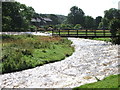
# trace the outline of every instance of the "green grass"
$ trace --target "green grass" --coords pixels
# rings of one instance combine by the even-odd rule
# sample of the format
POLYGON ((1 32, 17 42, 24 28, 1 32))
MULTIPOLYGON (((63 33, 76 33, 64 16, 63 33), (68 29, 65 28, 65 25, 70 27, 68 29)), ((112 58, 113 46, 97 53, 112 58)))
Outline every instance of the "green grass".
POLYGON ((111 42, 111 38, 94 38, 91 40, 98 40, 102 41, 111 42))
POLYGON ((120 83, 119 82, 120 78, 120 74, 118 75, 111 75, 108 77, 107 77, 104 79, 100 81, 93 83, 82 85, 79 87, 74 88, 73 90, 76 90, 82 88, 116 88, 120 87, 120 83))
POLYGON ((1 62, 0 65, 2 68, 2 73, 6 73, 18 71, 26 69, 31 68, 42 65, 48 63, 49 63, 57 61, 62 60, 66 57, 70 56, 74 51, 74 48, 70 46, 72 42, 65 38, 55 37, 42 36, 24 35, 3 35, 2 38, 2 56, 0 60, 2 60, 2 64, 1 62))

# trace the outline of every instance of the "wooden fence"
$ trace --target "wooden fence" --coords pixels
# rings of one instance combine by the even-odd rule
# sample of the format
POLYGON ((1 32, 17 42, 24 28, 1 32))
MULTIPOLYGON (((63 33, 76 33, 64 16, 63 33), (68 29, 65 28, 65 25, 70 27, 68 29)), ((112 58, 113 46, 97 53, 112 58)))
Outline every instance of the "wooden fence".
MULTIPOLYGON (((52 30, 52 35, 54 36, 67 37, 75 37, 88 38, 96 38, 94 37, 99 38, 102 37, 100 38, 108 37, 112 37, 111 32, 110 34, 110 30, 52 30)), ((116 37, 118 36, 113 36, 116 37)))

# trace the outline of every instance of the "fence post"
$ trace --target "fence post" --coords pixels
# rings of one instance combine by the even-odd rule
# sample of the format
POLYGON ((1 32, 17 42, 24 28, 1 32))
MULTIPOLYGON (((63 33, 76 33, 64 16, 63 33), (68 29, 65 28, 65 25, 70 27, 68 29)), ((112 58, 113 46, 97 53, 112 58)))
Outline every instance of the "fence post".
POLYGON ((78 28, 77 30, 77 37, 78 35, 78 28))
POLYGON ((94 34, 96 37, 96 31, 95 29, 94 34))
POLYGON ((53 28, 52 31, 52 37, 54 33, 54 32, 53 28))
POLYGON ((103 30, 104 35, 105 37, 105 30, 103 30))
POLYGON ((68 30, 68 37, 69 35, 69 28, 68 30))
POLYGON ((60 28, 59 30, 59 37, 60 35, 60 28))
POLYGON ((86 37, 87 35, 87 28, 86 30, 86 37))

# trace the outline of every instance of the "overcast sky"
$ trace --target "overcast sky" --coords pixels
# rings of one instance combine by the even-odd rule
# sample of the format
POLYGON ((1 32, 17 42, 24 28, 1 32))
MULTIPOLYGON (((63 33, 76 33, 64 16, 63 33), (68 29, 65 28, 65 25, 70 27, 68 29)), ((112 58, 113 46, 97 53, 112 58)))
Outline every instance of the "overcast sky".
POLYGON ((28 6, 32 6, 37 13, 48 14, 58 14, 65 15, 67 16, 70 11, 70 8, 73 6, 77 6, 82 9, 85 13, 85 15, 88 15, 94 17, 94 18, 98 16, 102 16, 104 15, 104 11, 109 9, 112 8, 117 8, 118 10, 118 3, 120 0, 14 0, 19 2, 21 2, 19 3, 26 4, 28 6))

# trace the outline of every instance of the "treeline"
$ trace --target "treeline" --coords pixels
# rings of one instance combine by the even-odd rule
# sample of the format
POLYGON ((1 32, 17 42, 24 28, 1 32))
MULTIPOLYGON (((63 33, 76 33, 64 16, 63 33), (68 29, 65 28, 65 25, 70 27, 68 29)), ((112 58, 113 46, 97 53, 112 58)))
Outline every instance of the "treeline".
POLYGON ((74 6, 70 9, 70 13, 68 14, 66 23, 69 24, 71 24, 75 26, 76 24, 80 24, 81 28, 88 29, 110 29, 109 26, 110 28, 110 23, 113 22, 111 21, 116 19, 120 20, 120 10, 114 8, 108 9, 110 10, 105 10, 104 13, 104 17, 98 16, 94 19, 92 16, 86 16, 84 11, 76 6, 74 6))
POLYGON ((113 8, 112 8, 108 10, 104 11, 104 17, 98 16, 95 19, 91 16, 86 16, 84 11, 76 6, 74 6, 71 8, 70 9, 70 14, 69 12, 68 16, 61 15, 49 14, 40 14, 36 13, 32 7, 28 7, 24 4, 20 4, 19 2, 3 2, 2 5, 2 27, 3 31, 25 31, 29 30, 34 27, 32 23, 31 24, 31 19, 34 18, 41 18, 39 17, 46 18, 50 18, 52 21, 48 24, 42 24, 41 26, 46 28, 47 25, 47 27, 51 26, 55 28, 62 29, 109 29, 110 25, 110 22, 114 19, 120 19, 120 10, 113 8))
POLYGON ((2 5, 2 31, 24 31, 28 30, 31 26, 31 19, 33 16, 35 12, 33 8, 31 7, 27 7, 26 5, 22 4, 21 4, 18 2, 3 2, 2 5))
POLYGON ((2 31, 27 31, 33 29, 38 29, 38 27, 41 27, 51 25, 55 25, 63 23, 64 19, 66 19, 66 16, 62 15, 48 14, 40 14, 36 13, 34 9, 31 7, 26 6, 25 4, 21 4, 18 2, 3 2, 2 5, 2 31), (49 24, 47 22, 45 25, 44 21, 41 21, 40 25, 39 26, 35 25, 33 25, 32 21, 31 23, 32 18, 48 18, 52 20, 49 24))
POLYGON ((112 22, 116 20, 120 20, 120 10, 114 8, 108 9, 110 10, 105 10, 104 13, 104 17, 100 16, 97 16, 95 19, 91 16, 86 16, 84 11, 76 6, 73 6, 70 10, 70 12, 67 17, 62 20, 64 21, 58 24, 54 24, 53 26, 51 25, 53 28, 62 29, 111 29, 110 26, 112 22))
MULTIPOLYGON (((33 29, 33 30, 38 29, 38 27, 32 24, 31 22, 32 18, 42 18, 40 17, 44 18, 44 17, 48 18, 52 20, 49 24, 42 24, 42 28, 46 30, 48 29, 46 28, 52 27, 54 29, 111 29, 111 32, 113 36, 117 35, 118 33, 120 36, 120 10, 113 8, 104 11, 104 17, 98 16, 95 19, 91 16, 86 16, 84 11, 76 6, 71 7, 70 10, 70 14, 69 12, 68 16, 59 15, 51 14, 40 14, 36 13, 34 9, 31 7, 26 6, 25 4, 21 4, 18 2, 3 2, 2 5, 2 31, 27 31, 33 29)), ((40 27, 41 29, 41 25, 39 25, 39 29, 40 27)))

